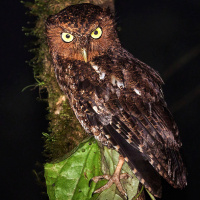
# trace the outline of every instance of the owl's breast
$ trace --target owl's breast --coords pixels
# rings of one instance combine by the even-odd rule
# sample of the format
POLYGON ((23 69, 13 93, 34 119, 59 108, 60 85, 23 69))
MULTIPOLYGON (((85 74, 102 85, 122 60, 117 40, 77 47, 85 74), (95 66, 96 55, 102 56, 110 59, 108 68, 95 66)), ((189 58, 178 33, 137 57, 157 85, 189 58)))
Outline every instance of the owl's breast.
POLYGON ((94 63, 88 63, 77 61, 75 62, 67 62, 59 63, 59 65, 57 65, 55 69, 57 80, 63 91, 68 93, 71 91, 76 92, 73 90, 76 90, 78 96, 78 93, 82 94, 84 91, 84 93, 91 92, 91 86, 98 86, 103 87, 108 80, 108 75, 109 73, 104 69, 98 65, 94 63))
POLYGON ((110 98, 110 90, 108 86, 108 81, 106 75, 106 71, 101 69, 100 67, 92 63, 77 62, 73 63, 69 62, 61 66, 56 67, 56 74, 57 80, 61 88, 65 94, 68 98, 70 104, 77 118, 81 124, 87 132, 91 132, 103 142, 105 138, 99 134, 103 131, 101 131, 101 126, 99 126, 99 119, 102 125, 106 125, 110 123, 112 116, 112 114, 110 110, 106 108, 105 104, 110 98))

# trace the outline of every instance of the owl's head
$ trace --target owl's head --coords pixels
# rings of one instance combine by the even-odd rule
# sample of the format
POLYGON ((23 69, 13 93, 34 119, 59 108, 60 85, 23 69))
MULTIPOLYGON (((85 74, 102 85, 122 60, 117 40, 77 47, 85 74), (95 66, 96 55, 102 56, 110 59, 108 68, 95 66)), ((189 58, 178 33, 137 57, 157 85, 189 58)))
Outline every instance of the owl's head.
POLYGON ((107 52, 109 49, 118 47, 120 45, 115 28, 113 17, 108 9, 102 9, 101 7, 91 4, 76 4, 68 7, 61 11, 57 14, 49 17, 46 22, 46 32, 51 53, 54 59, 58 55, 66 59, 73 60, 78 60, 87 62, 93 60, 97 56, 101 55, 107 52))

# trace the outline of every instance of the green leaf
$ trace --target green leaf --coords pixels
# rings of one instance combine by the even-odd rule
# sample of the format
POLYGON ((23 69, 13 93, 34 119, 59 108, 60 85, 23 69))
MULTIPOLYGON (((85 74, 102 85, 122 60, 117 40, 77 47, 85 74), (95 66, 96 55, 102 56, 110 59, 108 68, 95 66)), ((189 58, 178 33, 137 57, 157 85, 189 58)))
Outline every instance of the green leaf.
MULTIPOLYGON (((102 170, 104 174, 108 174, 112 175, 113 174, 118 163, 119 157, 119 155, 115 150, 109 149, 106 147, 104 147, 102 154, 103 155, 102 160, 102 170)), ((127 173, 131 176, 129 178, 125 180, 125 179, 120 180, 121 183, 127 194, 129 199, 131 199, 137 194, 139 183, 138 179, 135 176, 132 171, 129 167, 127 163, 124 163, 123 167, 122 168, 121 173, 127 173)), ((110 188, 102 192, 97 199, 100 200, 122 200, 124 199, 118 191, 115 184, 113 184, 110 188)))
MULTIPOLYGON (((104 174, 113 174, 118 163, 119 155, 115 150, 112 150, 105 147, 100 148, 94 138, 90 138, 86 143, 81 143, 75 151, 67 158, 61 161, 54 163, 47 163, 45 166, 45 176, 47 188, 47 192, 50 200, 107 200, 123 200, 124 198, 119 192, 114 184, 108 189, 99 194, 91 195, 95 190, 106 184, 106 180, 99 181, 98 183, 92 182, 89 188, 89 182, 91 178, 104 174)), ((139 182, 132 172, 127 163, 124 163, 122 170, 122 173, 127 173, 131 176, 125 180, 121 180, 122 185, 128 195, 129 199, 131 199, 136 195, 138 190, 139 182)))
MULTIPOLYGON (((71 156, 64 160, 60 162, 54 163, 47 163, 45 166, 45 176, 47 188, 47 192, 50 200, 88 200, 92 198, 92 194, 95 189, 96 183, 92 182, 91 186, 89 188, 89 180, 95 176, 102 174, 101 169, 101 157, 100 150, 96 141, 92 138, 87 142, 83 144, 80 144, 76 151, 71 156)), ((93 196, 98 196, 97 194, 93 196)))

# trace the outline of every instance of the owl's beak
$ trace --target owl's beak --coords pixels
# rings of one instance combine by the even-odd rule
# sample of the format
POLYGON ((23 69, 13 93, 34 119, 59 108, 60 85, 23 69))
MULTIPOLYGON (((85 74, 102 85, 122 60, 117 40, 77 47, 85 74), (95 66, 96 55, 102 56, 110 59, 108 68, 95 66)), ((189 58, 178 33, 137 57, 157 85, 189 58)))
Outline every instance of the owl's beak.
POLYGON ((81 51, 83 57, 85 62, 87 62, 87 52, 85 48, 82 48, 81 51))

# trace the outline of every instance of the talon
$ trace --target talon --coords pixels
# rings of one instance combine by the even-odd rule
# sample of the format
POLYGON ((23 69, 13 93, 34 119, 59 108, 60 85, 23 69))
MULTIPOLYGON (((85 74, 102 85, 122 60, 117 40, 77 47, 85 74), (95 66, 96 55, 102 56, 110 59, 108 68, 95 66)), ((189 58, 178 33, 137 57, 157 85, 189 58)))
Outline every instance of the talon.
POLYGON ((128 196, 124 190, 120 182, 120 179, 126 179, 130 177, 131 176, 125 173, 124 174, 120 174, 120 172, 122 168, 124 161, 124 159, 121 155, 119 158, 119 161, 114 173, 112 176, 108 175, 104 175, 93 177, 89 182, 89 186, 93 180, 96 184, 99 180, 105 179, 108 180, 107 184, 106 184, 100 188, 95 191, 94 191, 92 195, 94 195, 96 193, 100 193, 109 188, 113 185, 111 184, 115 184, 121 194, 128 200, 128 196))
POLYGON ((92 197, 96 194, 95 191, 92 193, 92 197))
POLYGON ((128 196, 125 192, 125 196, 126 200, 128 200, 128 196))
POLYGON ((93 183, 93 179, 90 179, 88 184, 90 188, 92 181, 93 183))

